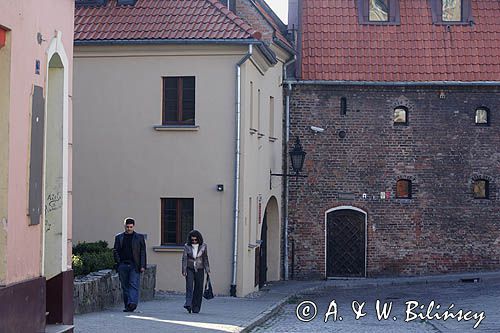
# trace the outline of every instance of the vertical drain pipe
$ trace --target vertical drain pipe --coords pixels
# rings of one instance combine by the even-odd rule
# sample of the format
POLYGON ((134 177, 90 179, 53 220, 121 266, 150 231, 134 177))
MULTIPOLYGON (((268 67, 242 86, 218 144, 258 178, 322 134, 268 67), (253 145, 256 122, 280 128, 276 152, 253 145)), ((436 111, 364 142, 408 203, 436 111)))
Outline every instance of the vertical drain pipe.
MULTIPOLYGON (((284 281, 289 280, 289 252, 288 231, 289 217, 288 219, 289 191, 289 184, 288 177, 285 177, 285 186, 284 195, 285 199, 284 206, 284 270, 284 281)), ((291 83, 287 83, 285 98, 285 149, 284 153, 285 159, 284 168, 285 166, 284 174, 288 174, 288 162, 287 155, 289 140, 290 117, 289 113, 290 107, 290 96, 292 89, 291 83)), ((287 78, 287 67, 296 61, 296 54, 294 57, 286 63, 284 65, 283 82, 285 85, 287 78)))
POLYGON ((252 56, 253 48, 252 50, 253 45, 249 44, 247 53, 236 65, 236 73, 237 71, 236 80, 236 147, 235 170, 235 180, 234 211, 234 226, 233 245, 232 280, 230 288, 230 296, 236 297, 237 268, 238 240, 238 231, 239 209, 239 196, 240 174, 241 137, 241 66, 252 56))

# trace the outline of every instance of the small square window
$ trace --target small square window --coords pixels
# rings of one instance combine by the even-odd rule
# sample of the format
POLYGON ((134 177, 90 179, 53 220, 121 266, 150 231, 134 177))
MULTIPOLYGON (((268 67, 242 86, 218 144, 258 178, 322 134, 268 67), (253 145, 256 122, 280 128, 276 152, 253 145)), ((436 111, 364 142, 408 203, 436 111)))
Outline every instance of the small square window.
POLYGON ((489 123, 489 111, 487 108, 481 107, 479 108, 477 108, 475 112, 475 123, 478 125, 488 125, 489 123))
POLYGON ((401 107, 396 107, 394 110, 393 118, 394 124, 401 125, 407 125, 408 123, 408 111, 406 107, 399 106, 401 107))
POLYGON ((412 185, 410 180, 402 179, 397 181, 396 188, 396 198, 410 199, 412 195, 412 185))
POLYGON ((477 199, 485 199, 489 198, 489 182, 483 179, 479 179, 474 181, 473 190, 474 198, 477 199))

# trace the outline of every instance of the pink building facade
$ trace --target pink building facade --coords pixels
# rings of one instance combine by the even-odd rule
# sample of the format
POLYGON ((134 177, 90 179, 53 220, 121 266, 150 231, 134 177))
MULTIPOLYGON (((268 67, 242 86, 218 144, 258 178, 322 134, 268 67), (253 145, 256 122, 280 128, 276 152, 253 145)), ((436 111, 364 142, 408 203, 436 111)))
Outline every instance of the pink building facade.
POLYGON ((41 2, 35 0, 7 1, 2 0, 0 7, 0 332, 43 332, 47 324, 67 324, 70 331, 73 320, 72 291, 73 279, 71 267, 71 194, 72 126, 71 115, 73 32, 74 0, 48 0, 41 2))

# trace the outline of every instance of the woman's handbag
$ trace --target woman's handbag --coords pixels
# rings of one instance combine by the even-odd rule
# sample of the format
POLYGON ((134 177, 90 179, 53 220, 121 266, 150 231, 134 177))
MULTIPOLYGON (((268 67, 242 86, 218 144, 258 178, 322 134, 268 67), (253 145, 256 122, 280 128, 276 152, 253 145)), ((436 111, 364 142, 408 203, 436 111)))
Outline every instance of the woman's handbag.
POLYGON ((203 297, 208 300, 214 298, 214 296, 212 286, 211 284, 209 275, 207 273, 207 279, 205 287, 203 294, 203 297))

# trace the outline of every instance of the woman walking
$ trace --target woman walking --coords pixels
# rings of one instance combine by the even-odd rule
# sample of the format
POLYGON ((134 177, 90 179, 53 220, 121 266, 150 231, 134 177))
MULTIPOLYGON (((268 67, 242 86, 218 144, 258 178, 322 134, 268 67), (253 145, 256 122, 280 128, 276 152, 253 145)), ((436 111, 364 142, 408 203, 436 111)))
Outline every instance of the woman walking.
POLYGON ((186 300, 184 306, 189 313, 198 313, 201 308, 205 272, 210 273, 209 261, 208 258, 207 245, 203 242, 203 238, 200 232, 196 230, 192 230, 188 235, 186 243, 184 246, 182 261, 182 274, 186 280, 186 300))

